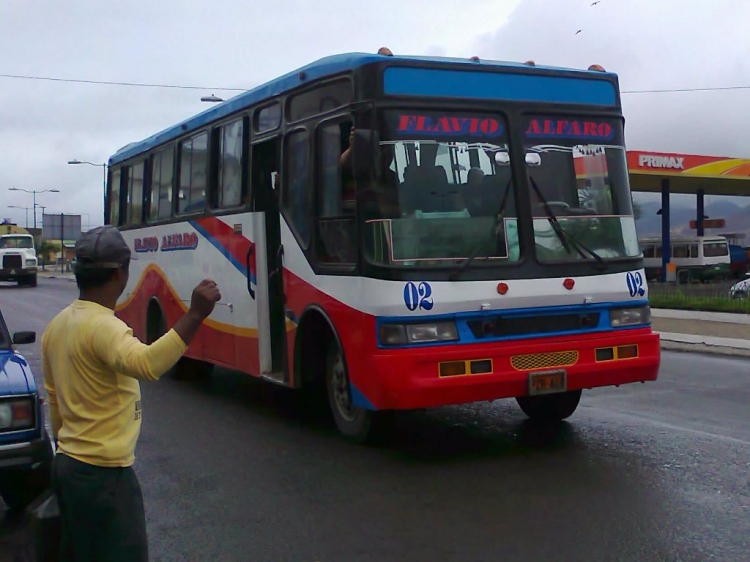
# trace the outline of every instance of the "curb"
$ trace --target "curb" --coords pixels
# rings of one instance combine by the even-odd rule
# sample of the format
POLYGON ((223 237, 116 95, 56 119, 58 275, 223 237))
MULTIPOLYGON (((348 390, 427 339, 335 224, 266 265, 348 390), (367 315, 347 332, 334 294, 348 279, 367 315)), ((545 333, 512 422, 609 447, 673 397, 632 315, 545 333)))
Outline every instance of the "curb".
POLYGON ((63 275, 59 275, 51 274, 53 275, 45 274, 41 275, 37 274, 39 278, 50 279, 60 279, 75 282, 75 278, 74 276, 72 277, 63 275))
POLYGON ((698 353, 736 357, 750 357, 750 341, 746 340, 731 338, 716 338, 687 334, 683 334, 660 332, 661 348, 665 350, 698 353))
POLYGON ((696 320, 725 323, 742 324, 750 324, 750 314, 742 313, 734 313, 712 312, 683 310, 671 309, 651 309, 652 318, 662 318, 682 320, 696 320))

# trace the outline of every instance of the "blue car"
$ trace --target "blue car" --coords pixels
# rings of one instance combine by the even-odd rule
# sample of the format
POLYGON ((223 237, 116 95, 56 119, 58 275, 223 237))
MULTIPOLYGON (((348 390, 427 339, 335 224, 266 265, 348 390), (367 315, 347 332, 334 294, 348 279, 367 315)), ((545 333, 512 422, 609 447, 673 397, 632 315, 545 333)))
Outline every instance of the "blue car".
POLYGON ((54 455, 51 441, 44 425, 43 402, 29 364, 23 356, 15 350, 15 345, 35 343, 36 337, 35 332, 17 332, 11 337, 0 311, 0 497, 11 511, 22 510, 50 487, 52 459, 54 455))

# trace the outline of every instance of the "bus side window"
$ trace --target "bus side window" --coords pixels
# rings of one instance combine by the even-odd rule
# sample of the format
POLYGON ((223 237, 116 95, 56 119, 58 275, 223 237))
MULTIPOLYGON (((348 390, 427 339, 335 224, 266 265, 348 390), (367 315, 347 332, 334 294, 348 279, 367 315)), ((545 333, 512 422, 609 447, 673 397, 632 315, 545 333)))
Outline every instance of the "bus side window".
POLYGON ((145 163, 142 161, 132 166, 128 175, 127 208, 127 224, 132 225, 139 225, 142 221, 143 210, 144 182, 144 167, 145 163))
POLYGON ((686 244, 678 244, 672 246, 672 258, 689 258, 689 246, 686 244))
POLYGON ((319 209, 317 255, 323 263, 355 263, 354 219, 344 206, 348 201, 353 206, 354 194, 353 178, 346 168, 346 161, 342 167, 342 155, 347 149, 349 145, 348 137, 352 127, 351 121, 326 125, 320 128, 317 135, 317 158, 320 177, 318 184, 319 188, 317 194, 319 209))
POLYGON ((240 205, 242 197, 242 173, 243 151, 243 120, 239 119, 221 127, 219 140, 220 146, 219 157, 219 182, 218 205, 221 208, 234 207, 240 205))
POLYGON ((173 148, 169 148, 155 154, 152 160, 150 209, 149 220, 153 222, 163 219, 170 218, 171 212, 173 177, 173 148))
POLYGON ((119 226, 120 218, 120 192, 121 176, 122 174, 121 169, 117 169, 111 172, 109 188, 109 193, 107 202, 109 207, 109 224, 115 226, 119 226))
POLYGON ((353 177, 347 165, 350 161, 341 166, 342 156, 349 148, 349 134, 352 128, 352 122, 345 122, 328 125, 320 129, 318 133, 318 159, 321 176, 318 196, 320 213, 320 217, 330 217, 339 216, 344 213, 344 206, 347 201, 353 204, 354 194, 353 177))
POLYGON ((208 134, 203 132, 181 143, 181 156, 178 201, 179 213, 189 213, 204 210, 206 199, 208 152, 208 134))
POLYGON ((285 140, 285 148, 284 171, 281 178, 283 187, 282 198, 282 208, 297 234, 304 248, 309 244, 311 204, 311 194, 309 178, 309 159, 310 150, 309 133, 305 130, 299 130, 288 134, 285 140))

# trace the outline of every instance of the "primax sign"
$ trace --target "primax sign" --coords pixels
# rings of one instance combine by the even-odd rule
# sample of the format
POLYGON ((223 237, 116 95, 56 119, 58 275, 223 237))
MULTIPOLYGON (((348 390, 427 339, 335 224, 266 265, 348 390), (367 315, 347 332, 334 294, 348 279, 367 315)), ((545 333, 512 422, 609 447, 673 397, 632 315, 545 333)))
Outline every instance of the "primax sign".
POLYGON ((666 169, 676 169, 680 170, 684 169, 684 157, 670 156, 661 156, 640 154, 638 162, 639 167, 666 169))

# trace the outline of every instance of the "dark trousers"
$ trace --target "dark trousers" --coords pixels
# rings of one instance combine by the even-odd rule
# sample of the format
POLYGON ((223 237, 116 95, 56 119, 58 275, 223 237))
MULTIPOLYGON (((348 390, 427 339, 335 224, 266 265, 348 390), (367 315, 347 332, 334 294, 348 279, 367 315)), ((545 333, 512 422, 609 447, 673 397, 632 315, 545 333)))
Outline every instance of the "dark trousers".
POLYGON ((52 485, 59 504, 61 528, 61 560, 68 562, 148 562, 148 550, 143 501, 139 483, 132 467, 122 468, 107 468, 90 465, 60 453, 54 459, 52 485))

